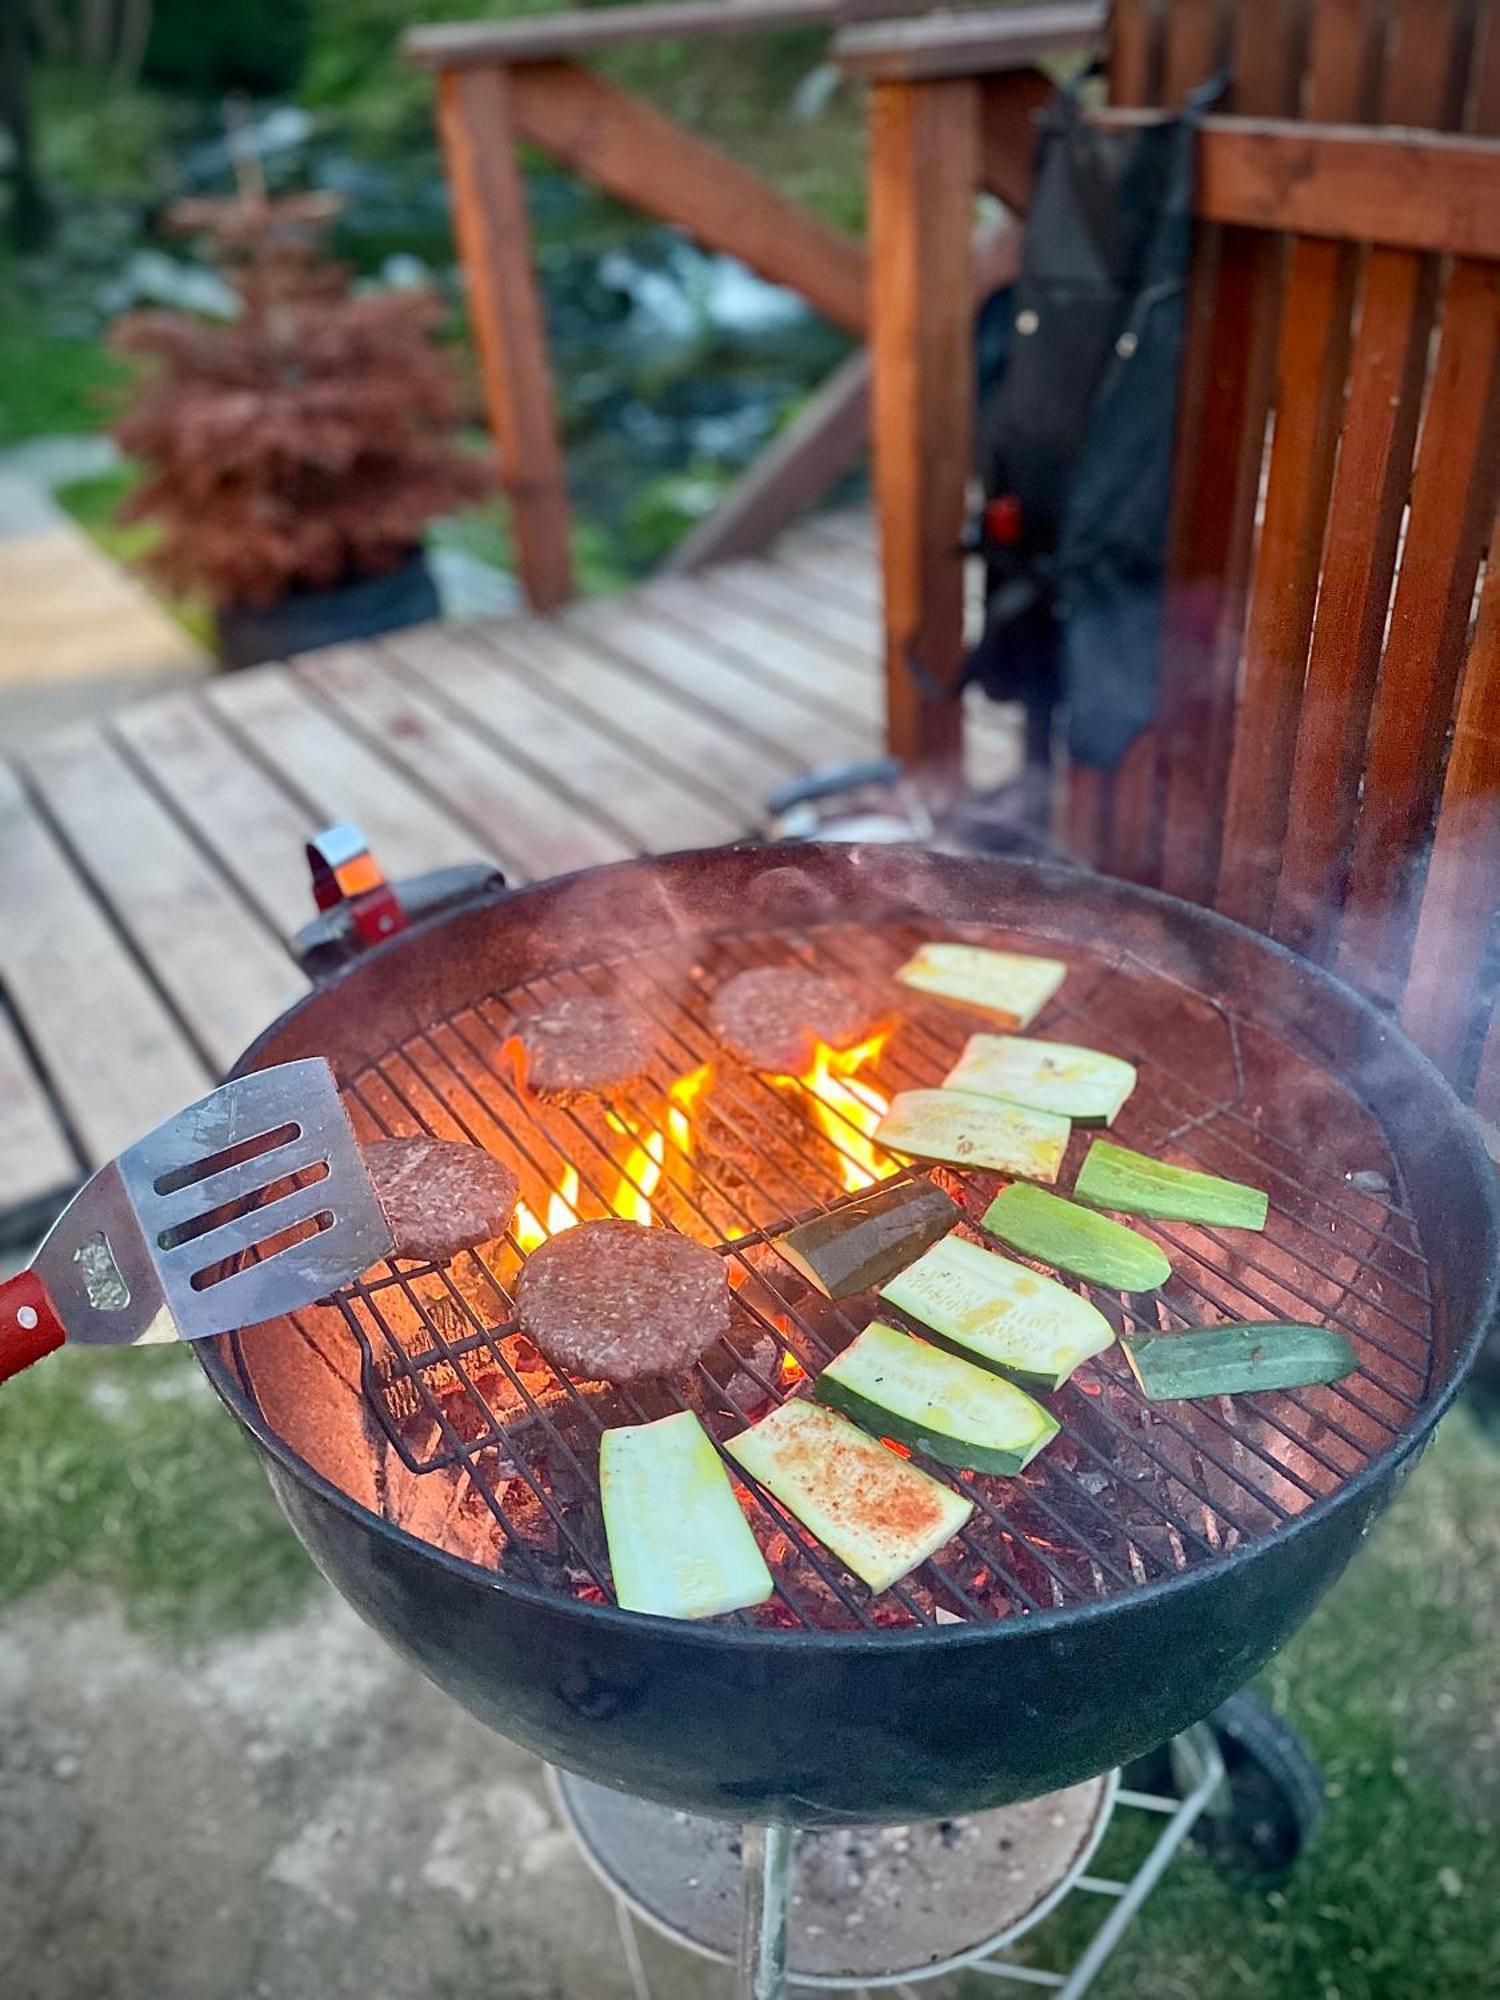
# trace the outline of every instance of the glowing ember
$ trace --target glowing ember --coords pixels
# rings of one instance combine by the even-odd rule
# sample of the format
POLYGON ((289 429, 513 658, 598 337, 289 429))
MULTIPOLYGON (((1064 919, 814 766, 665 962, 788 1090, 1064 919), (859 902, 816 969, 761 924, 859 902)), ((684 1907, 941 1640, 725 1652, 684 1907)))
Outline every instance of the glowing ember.
POLYGON ((819 1041, 811 1069, 797 1080, 811 1097, 814 1116, 836 1151, 839 1176, 843 1189, 853 1193, 873 1184, 890 1173, 889 1163, 883 1162, 869 1138, 889 1107, 889 1098, 868 1082, 860 1080, 855 1072, 878 1057, 888 1037, 888 1029, 848 1049, 839 1050, 819 1041))

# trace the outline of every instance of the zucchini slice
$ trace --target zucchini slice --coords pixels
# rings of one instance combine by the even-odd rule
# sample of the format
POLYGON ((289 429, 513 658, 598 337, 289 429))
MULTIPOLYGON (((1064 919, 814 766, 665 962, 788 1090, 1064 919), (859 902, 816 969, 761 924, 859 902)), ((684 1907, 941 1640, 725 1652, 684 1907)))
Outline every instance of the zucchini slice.
POLYGON ((945 1086, 990 1095, 1034 1109, 1064 1115, 1081 1124, 1109 1126, 1136 1085, 1137 1070, 1123 1059, 1074 1045, 1003 1035, 976 1034, 970 1037, 959 1061, 944 1080, 945 1086))
POLYGON ((1097 1309, 1067 1288, 952 1233, 880 1289, 882 1298, 920 1323, 943 1346, 999 1372, 1060 1386, 1077 1366, 1112 1344, 1115 1332, 1097 1309))
POLYGON ((925 943, 894 976, 912 988, 957 1001, 996 1016, 1004 1027, 1025 1029, 1056 992, 1066 976, 1067 966, 1059 961, 954 942, 925 943))
POLYGON ((1138 1385, 1149 1400, 1157 1402, 1333 1383, 1358 1369, 1358 1358, 1349 1340, 1334 1328, 1272 1322, 1225 1325, 1173 1334, 1154 1334, 1123 1337, 1121 1344, 1138 1385))
POLYGON ((969 1520, 974 1504, 871 1438, 844 1417, 821 1405, 798 1398, 781 1405, 725 1446, 731 1455, 874 1593, 886 1589, 939 1550, 969 1520))
POLYGON ((962 1165, 993 1168, 1026 1178, 1055 1182, 1071 1132, 1068 1120, 1048 1112, 1035 1111, 988 1096, 943 1088, 898 1092, 875 1131, 876 1142, 895 1152, 962 1165))
POLYGON ((871 1289, 893 1274, 953 1227, 963 1213, 944 1191, 923 1178, 875 1190, 829 1214, 819 1216, 787 1232, 775 1245, 790 1263, 827 1297, 840 1299, 871 1289))
POLYGON ((1058 1431, 1056 1419, 1022 1390, 983 1368, 876 1320, 817 1377, 815 1395, 878 1436, 892 1437, 944 1464, 1002 1475, 1018 1474, 1058 1431))
POLYGON ((1075 1199, 1091 1207, 1151 1217, 1263 1230, 1268 1212, 1267 1194, 1250 1186, 1163 1162, 1104 1140, 1094 1140, 1072 1190, 1075 1199))
POLYGON ((1115 1291, 1144 1292, 1162 1285, 1170 1275, 1171 1263, 1158 1245, 1117 1222, 1042 1189, 1018 1181, 997 1195, 982 1218, 982 1227, 1020 1253, 1115 1291))
POLYGON ((736 1497, 728 1473, 697 1417, 689 1410, 649 1423, 606 1430, 600 1442, 600 1474, 604 1521, 617 1601, 622 1608, 670 1617, 705 1618, 763 1602, 772 1595, 772 1577, 736 1497))

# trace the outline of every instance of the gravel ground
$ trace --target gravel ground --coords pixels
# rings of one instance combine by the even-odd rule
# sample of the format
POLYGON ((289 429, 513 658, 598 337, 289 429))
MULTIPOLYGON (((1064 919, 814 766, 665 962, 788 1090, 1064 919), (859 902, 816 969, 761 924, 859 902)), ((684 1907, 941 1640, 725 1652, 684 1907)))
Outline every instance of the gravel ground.
MULTIPOLYGON (((402 1663, 334 1598, 320 1596, 299 1622, 185 1654, 131 1631, 114 1611, 85 1604, 64 1584, 10 1608, 0 1629, 0 1995, 17 2000, 394 2000, 394 1995, 459 2000, 631 2000, 610 1902, 586 1871, 544 1791, 540 1763, 487 1732, 402 1663)), ((647 1942, 658 2000, 706 2000, 723 1992, 718 1974, 647 1942)))

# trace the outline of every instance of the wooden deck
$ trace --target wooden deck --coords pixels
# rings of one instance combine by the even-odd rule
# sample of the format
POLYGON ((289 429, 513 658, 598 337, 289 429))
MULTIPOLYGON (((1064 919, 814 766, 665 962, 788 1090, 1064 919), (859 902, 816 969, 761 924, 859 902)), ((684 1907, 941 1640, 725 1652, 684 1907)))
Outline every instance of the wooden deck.
MULTIPOLYGON (((758 831, 765 795, 806 769, 879 750, 883 724, 875 570, 868 522, 833 516, 788 536, 773 558, 648 584, 624 597, 579 605, 559 616, 427 628, 214 680, 33 740, 0 768, 0 1241, 22 1242, 81 1176, 218 1079, 246 1044, 307 986, 288 941, 313 912, 303 845, 309 834, 340 819, 359 823, 392 880, 447 863, 488 857, 519 882, 640 853, 721 842, 758 831)), ((971 777, 993 784, 1015 767, 1014 736, 989 721, 970 729, 971 777)))

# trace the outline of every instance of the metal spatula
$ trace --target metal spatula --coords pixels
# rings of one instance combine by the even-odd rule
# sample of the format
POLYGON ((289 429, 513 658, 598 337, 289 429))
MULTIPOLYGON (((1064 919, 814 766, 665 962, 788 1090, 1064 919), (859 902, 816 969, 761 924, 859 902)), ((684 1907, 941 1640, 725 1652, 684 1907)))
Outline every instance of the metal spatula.
POLYGON ((224 1085, 161 1125, 89 1179, 48 1233, 29 1268, 0 1285, 0 1381, 13 1375, 65 1342, 116 1346, 201 1338, 303 1308, 392 1252, 392 1237, 328 1063, 315 1057, 256 1072, 224 1085))

